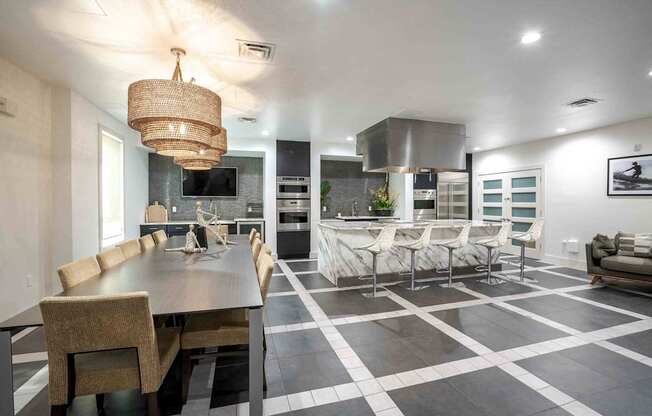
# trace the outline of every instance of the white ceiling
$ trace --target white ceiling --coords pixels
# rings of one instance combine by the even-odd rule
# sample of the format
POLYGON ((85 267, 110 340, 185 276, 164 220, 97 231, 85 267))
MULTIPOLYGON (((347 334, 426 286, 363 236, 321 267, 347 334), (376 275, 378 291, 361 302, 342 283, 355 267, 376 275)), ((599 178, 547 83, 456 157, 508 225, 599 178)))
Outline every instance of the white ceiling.
POLYGON ((225 127, 236 141, 260 137, 263 130, 270 130, 269 138, 338 142, 389 116, 409 117, 467 124, 468 146, 486 149, 555 135, 559 126, 572 132, 652 115, 652 11, 652 0, 259 0, 0 0, 0 55, 46 79, 69 86, 118 118, 126 119, 127 85, 141 78, 170 78, 174 63, 168 51, 172 45, 187 48, 189 56, 182 62, 185 77, 218 92, 223 97, 225 127), (236 38, 276 43, 278 49, 271 65, 238 60, 236 38), (563 104, 586 95, 604 100, 599 105, 577 110, 563 104), (520 36, 527 30, 540 30, 544 36, 537 44, 520 45, 520 36), (258 117, 258 123, 250 126, 236 121, 242 115, 258 117))

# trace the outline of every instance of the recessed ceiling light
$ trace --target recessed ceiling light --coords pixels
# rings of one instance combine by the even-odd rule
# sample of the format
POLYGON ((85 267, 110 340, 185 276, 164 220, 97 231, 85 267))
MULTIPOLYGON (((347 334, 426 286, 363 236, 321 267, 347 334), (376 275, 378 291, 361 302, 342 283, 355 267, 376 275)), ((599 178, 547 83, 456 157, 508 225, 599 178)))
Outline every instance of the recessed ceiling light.
POLYGON ((536 31, 529 31, 524 34, 521 39, 521 43, 524 44, 531 44, 536 42, 540 40, 541 38, 541 33, 536 31))
POLYGON ((355 139, 351 136, 347 136, 346 139, 348 141, 352 141, 355 139))
POLYGON ((473 150, 475 151, 479 151, 482 149, 479 147, 474 147, 473 150))
POLYGON ((268 130, 264 130, 260 133, 264 136, 269 136, 270 132, 268 130))
POLYGON ((562 134, 560 133, 564 133, 568 130, 566 128, 562 127, 556 129, 556 132, 562 134))
POLYGON ((650 70, 648 74, 648 76, 652 77, 652 70, 650 70))

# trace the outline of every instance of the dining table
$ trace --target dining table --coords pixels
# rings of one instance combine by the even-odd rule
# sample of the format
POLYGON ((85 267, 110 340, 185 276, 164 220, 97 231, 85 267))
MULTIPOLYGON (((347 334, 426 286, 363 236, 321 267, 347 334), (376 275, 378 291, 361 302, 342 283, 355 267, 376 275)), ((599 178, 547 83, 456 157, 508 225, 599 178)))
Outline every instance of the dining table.
MULTIPOLYGON (((263 349, 263 300, 249 242, 246 236, 236 236, 231 240, 236 244, 225 247, 210 240, 206 252, 190 254, 178 251, 166 251, 166 249, 184 247, 185 236, 173 237, 111 269, 55 295, 62 296, 110 295, 141 291, 147 291, 153 317, 184 317, 200 313, 239 309, 247 309, 249 326, 249 414, 255 416, 262 416, 264 360, 263 349)), ((24 328, 43 326, 43 320, 38 303, 0 323, 0 415, 14 415, 12 356, 12 333, 24 328)))

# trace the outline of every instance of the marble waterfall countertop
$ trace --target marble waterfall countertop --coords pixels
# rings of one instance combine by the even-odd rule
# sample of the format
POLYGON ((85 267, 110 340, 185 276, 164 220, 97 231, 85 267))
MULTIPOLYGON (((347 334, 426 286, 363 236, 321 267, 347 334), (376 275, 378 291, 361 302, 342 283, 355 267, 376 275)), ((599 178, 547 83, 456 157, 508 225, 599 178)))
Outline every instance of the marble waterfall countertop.
MULTIPOLYGON (((397 226, 395 242, 401 243, 418 239, 427 224, 434 224, 431 240, 454 239, 463 225, 469 222, 464 220, 443 220, 411 221, 389 220, 373 222, 364 221, 356 222, 332 221, 322 221, 319 225, 319 271, 336 285, 339 278, 372 274, 372 257, 369 252, 354 249, 371 243, 383 227, 390 225, 397 226)), ((497 234, 501 224, 478 221, 472 221, 469 243, 465 247, 455 250, 453 260, 453 267, 469 267, 487 264, 487 249, 471 244, 476 240, 497 234)), ((386 274, 408 271, 410 267, 410 252, 397 246, 378 256, 378 274, 386 274)), ((416 270, 430 270, 448 268, 448 249, 441 247, 431 246, 416 253, 416 270)), ((498 262, 498 251, 492 254, 492 263, 498 262)))

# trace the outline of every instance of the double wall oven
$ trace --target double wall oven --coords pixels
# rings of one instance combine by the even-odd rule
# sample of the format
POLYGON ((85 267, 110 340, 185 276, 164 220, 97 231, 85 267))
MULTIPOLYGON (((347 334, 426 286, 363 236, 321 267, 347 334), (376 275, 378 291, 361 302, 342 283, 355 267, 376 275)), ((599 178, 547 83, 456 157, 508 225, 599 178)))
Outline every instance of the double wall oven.
POLYGON ((433 220, 437 218, 437 191, 433 189, 415 189, 413 192, 413 216, 414 220, 433 220))
POLYGON ((276 193, 277 199, 310 199, 310 177, 284 176, 279 176, 277 179, 277 188, 276 193))
POLYGON ((310 199, 285 199, 287 200, 277 199, 277 231, 283 232, 292 231, 303 231, 310 230, 310 199))

